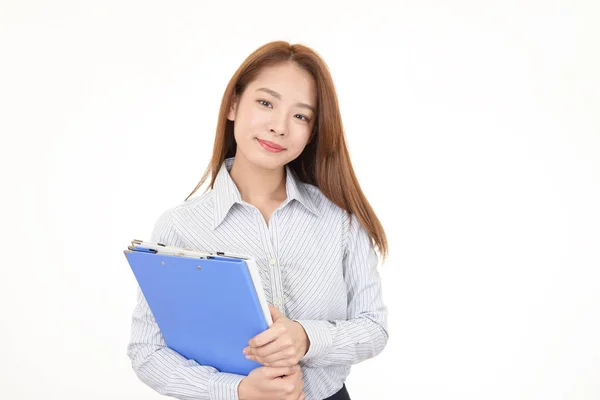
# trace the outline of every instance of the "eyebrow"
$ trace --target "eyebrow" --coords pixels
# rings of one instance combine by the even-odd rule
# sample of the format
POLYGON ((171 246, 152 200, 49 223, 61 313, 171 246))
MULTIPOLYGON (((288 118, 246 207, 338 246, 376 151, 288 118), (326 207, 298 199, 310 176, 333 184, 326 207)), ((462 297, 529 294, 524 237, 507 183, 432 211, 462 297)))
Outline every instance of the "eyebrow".
MULTIPOLYGON (((258 91, 263 91, 270 94, 274 97, 280 100, 282 99, 282 96, 277 92, 271 89, 265 87, 255 90, 258 91)), ((315 114, 316 114, 315 108, 310 105, 305 103, 296 103, 297 106, 309 109, 315 114)))

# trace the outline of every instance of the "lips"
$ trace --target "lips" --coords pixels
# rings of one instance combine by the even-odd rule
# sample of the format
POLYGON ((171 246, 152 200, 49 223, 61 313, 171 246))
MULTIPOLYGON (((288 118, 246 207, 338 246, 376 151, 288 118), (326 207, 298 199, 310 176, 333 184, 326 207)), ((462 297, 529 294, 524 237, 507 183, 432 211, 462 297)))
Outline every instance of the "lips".
POLYGON ((273 152, 279 152, 284 150, 285 149, 281 146, 275 143, 269 141, 263 140, 257 138, 258 142, 266 149, 273 152))

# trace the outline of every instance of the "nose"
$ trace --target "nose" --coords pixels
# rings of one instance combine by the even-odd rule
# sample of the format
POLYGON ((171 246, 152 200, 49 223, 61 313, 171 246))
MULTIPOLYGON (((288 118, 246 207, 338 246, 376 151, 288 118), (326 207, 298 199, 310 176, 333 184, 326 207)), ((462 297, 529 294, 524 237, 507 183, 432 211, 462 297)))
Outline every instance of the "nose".
POLYGON ((278 113, 273 113, 273 117, 270 122, 270 127, 269 129, 272 134, 280 136, 284 136, 286 134, 285 121, 285 114, 284 112, 280 112, 278 113))

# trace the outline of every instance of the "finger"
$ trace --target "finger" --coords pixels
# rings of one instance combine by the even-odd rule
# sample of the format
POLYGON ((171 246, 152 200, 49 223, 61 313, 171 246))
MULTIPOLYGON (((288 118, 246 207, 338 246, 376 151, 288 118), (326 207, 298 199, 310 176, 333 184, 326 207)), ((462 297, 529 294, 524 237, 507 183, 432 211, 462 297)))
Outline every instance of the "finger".
POLYGON ((248 345, 251 347, 257 348, 265 345, 277 339, 286 329, 282 329, 282 326, 274 324, 271 327, 249 340, 248 345))
POLYGON ((252 357, 253 360, 263 365, 271 367, 280 367, 291 366, 295 365, 299 363, 298 357, 293 353, 289 353, 284 351, 265 357, 252 357))
POLYGON ((252 356, 265 357, 278 352, 281 350, 279 340, 276 340, 259 347, 246 347, 244 350, 244 354, 252 356))
POLYGON ((274 354, 281 352, 288 352, 292 354, 294 353, 294 347, 291 339, 280 337, 275 340, 262 346, 258 347, 249 347, 248 350, 249 355, 252 355, 262 357, 267 357, 274 354))
POLYGON ((297 380, 293 391, 293 395, 289 397, 292 399, 300 399, 303 393, 303 384, 302 380, 297 380))
POLYGON ((255 361, 263 365, 268 366, 276 367, 277 366, 293 366, 299 362, 295 351, 293 347, 289 347, 266 356, 250 355, 245 356, 250 360, 255 361))
POLYGON ((275 321, 282 317, 283 315, 280 310, 275 307, 271 305, 269 305, 269 309, 271 314, 272 320, 275 321))
POLYGON ((264 388, 268 387, 270 391, 277 395, 277 399, 282 399, 295 400, 303 388, 298 387, 296 375, 284 376, 280 379, 272 380, 265 382, 264 388))
POLYGON ((277 378, 283 376, 288 376, 292 375, 298 371, 300 367, 298 366, 290 366, 286 367, 264 367, 264 373, 266 377, 272 379, 277 378))
POLYGON ((284 367, 296 365, 298 363, 295 358, 286 358, 271 362, 266 362, 264 363, 257 361, 258 363, 268 367, 284 367))

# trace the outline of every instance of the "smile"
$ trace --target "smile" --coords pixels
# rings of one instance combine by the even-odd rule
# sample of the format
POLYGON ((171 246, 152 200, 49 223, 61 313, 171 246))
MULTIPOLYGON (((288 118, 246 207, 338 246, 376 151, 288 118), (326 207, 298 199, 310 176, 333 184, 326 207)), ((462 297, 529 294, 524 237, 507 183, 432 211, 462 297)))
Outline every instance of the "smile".
POLYGON ((282 151, 286 149, 277 144, 269 141, 262 140, 257 138, 257 140, 263 148, 265 148, 267 151, 277 153, 282 151))

